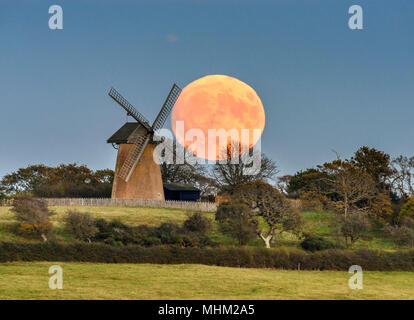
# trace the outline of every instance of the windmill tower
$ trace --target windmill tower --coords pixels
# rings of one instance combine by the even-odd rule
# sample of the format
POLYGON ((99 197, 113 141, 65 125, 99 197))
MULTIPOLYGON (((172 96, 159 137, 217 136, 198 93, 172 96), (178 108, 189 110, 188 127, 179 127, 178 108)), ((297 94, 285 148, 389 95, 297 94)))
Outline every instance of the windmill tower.
POLYGON ((116 163, 115 175, 112 192, 112 198, 143 199, 164 200, 163 186, 160 167, 153 159, 153 153, 155 148, 155 144, 153 140, 154 132, 163 126, 182 90, 175 84, 174 84, 161 109, 152 126, 149 125, 149 121, 140 113, 123 97, 113 88, 110 89, 109 96, 119 104, 126 111, 128 115, 133 117, 138 122, 128 122, 106 141, 118 146, 118 153, 116 163))

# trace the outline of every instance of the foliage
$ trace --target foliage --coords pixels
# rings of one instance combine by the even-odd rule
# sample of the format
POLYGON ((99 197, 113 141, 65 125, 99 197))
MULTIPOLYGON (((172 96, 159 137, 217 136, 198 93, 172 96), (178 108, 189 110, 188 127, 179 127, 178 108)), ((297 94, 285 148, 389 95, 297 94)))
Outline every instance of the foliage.
POLYGON ((47 239, 46 235, 50 234, 53 228, 53 224, 50 222, 46 222, 44 223, 36 223, 32 224, 28 223, 22 223, 19 225, 17 230, 20 235, 27 237, 38 237, 40 234, 45 241, 47 240, 47 239))
POLYGON ((260 237, 265 243, 266 247, 270 249, 270 242, 274 239, 276 230, 280 233, 287 231, 290 232, 299 233, 303 225, 303 219, 298 211, 292 207, 291 203, 274 187, 262 181, 257 181, 237 186, 232 193, 232 197, 241 201, 245 201, 256 214, 264 219, 268 226, 268 230, 258 228, 257 232, 260 237))
POLYGON ((340 222, 340 228, 341 232, 345 238, 346 243, 348 246, 348 240, 350 240, 350 244, 352 245, 361 237, 362 233, 368 231, 370 226, 366 218, 363 214, 359 213, 353 213, 346 217, 341 217, 340 222))
POLYGON ((414 157, 408 157, 401 155, 399 157, 395 158, 392 162, 393 173, 391 181, 391 184, 397 194, 404 200, 410 197, 414 197, 414 157))
POLYGON ((369 209, 369 203, 377 194, 377 189, 373 178, 367 173, 356 167, 349 162, 338 159, 329 163, 325 163, 318 168, 326 174, 326 177, 322 179, 329 185, 329 193, 334 193, 338 196, 333 203, 337 210, 343 213, 345 217, 352 211, 365 211, 369 209))
POLYGON ((313 252, 318 251, 330 249, 334 248, 335 246, 334 244, 327 240, 322 237, 316 236, 307 236, 300 244, 303 249, 309 251, 313 252))
POLYGON ((322 193, 326 194, 329 193, 329 187, 324 179, 327 178, 327 174, 318 169, 311 168, 304 171, 299 171, 294 175, 289 177, 287 184, 286 191, 289 197, 297 198, 304 194, 308 192, 316 192, 322 194, 322 193))
POLYGON ((258 224, 258 222, 251 210, 247 204, 242 202, 224 202, 219 205, 216 215, 216 219, 219 223, 220 230, 225 234, 227 234, 233 238, 236 239, 239 245, 246 245, 248 242, 256 237, 256 231, 258 224))
POLYGON ((211 220, 203 216, 200 212, 197 212, 188 217, 188 218, 184 223, 183 225, 185 230, 191 232, 193 232, 205 235, 211 228, 212 227, 211 220))
POLYGON ((385 187, 385 183, 388 177, 390 177, 392 173, 390 156, 382 151, 376 149, 363 146, 355 152, 354 156, 351 159, 351 164, 365 172, 369 174, 380 188, 381 189, 385 187))
POLYGON ((45 242, 47 240, 47 236, 50 232, 52 230, 53 226, 49 221, 50 216, 54 215, 54 212, 50 211, 45 201, 27 196, 22 196, 14 199, 13 204, 11 211, 15 214, 16 218, 20 223, 18 230, 20 234, 25 235, 32 236, 36 235, 41 237, 45 242))
POLYGON ((83 213, 71 210, 69 210, 65 219, 66 226, 76 238, 80 240, 85 241, 91 242, 91 241, 98 231, 98 229, 95 225, 94 219, 87 213, 83 213))
POLYGON ((393 237, 396 242, 402 244, 409 245, 414 248, 414 218, 409 217, 407 216, 403 216, 400 221, 400 224, 398 225, 393 226, 389 225, 385 227, 385 230, 393 237))
POLYGON ((161 246, 145 247, 132 245, 121 247, 95 243, 81 243, 66 245, 50 242, 33 244, 29 243, 11 243, 1 242, 0 247, 0 262, 23 261, 73 261, 111 263, 146 263, 169 264, 201 264, 234 267, 259 268, 270 268, 290 270, 297 270, 299 265, 302 270, 339 270, 348 271, 350 265, 354 264, 364 266, 365 271, 375 270, 380 271, 414 271, 414 250, 410 250, 391 252, 363 249, 354 251, 331 249, 313 253, 307 253, 296 250, 278 249, 269 249, 250 247, 219 247, 197 248, 182 248, 175 246, 161 246))
POLYGON ((55 213, 50 211, 45 201, 27 196, 22 196, 14 199, 13 204, 11 211, 14 212, 17 220, 22 223, 33 224, 43 224, 49 222, 49 217, 55 213))
POLYGON ((309 191, 305 193, 303 193, 300 197, 301 202, 303 210, 312 210, 321 211, 326 209, 330 206, 328 205, 330 200, 324 195, 318 192, 314 191, 309 191))
POLYGON ((402 207, 400 213, 401 218, 403 216, 414 217, 414 197, 412 197, 407 200, 407 201, 402 207))
POLYGON ((56 167, 50 167, 43 165, 34 165, 19 169, 15 172, 5 175, 0 182, 0 191, 10 195, 22 193, 27 194, 31 194, 38 197, 110 197, 114 175, 113 171, 108 169, 93 171, 83 165, 71 164, 62 164, 56 167))

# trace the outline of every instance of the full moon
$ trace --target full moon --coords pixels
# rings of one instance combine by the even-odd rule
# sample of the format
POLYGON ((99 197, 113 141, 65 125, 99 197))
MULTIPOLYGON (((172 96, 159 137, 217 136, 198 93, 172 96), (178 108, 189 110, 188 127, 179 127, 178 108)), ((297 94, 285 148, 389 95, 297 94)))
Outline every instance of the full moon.
POLYGON ((208 75, 192 82, 183 89, 173 108, 171 118, 173 131, 179 143, 189 151, 198 157, 213 161, 223 159, 222 153, 218 149, 218 142, 209 146, 208 141, 209 130, 213 129, 218 130, 223 129, 227 131, 231 130, 238 133, 239 137, 243 137, 242 131, 248 130, 249 142, 248 147, 252 148, 260 138, 265 125, 265 112, 261 101, 255 90, 245 83, 233 77, 222 75, 208 75), (188 140, 187 134, 191 129, 195 129, 204 134, 205 140, 195 138, 188 140), (180 121, 184 126, 184 130, 180 130, 180 121), (197 152, 201 150, 205 152, 197 152))

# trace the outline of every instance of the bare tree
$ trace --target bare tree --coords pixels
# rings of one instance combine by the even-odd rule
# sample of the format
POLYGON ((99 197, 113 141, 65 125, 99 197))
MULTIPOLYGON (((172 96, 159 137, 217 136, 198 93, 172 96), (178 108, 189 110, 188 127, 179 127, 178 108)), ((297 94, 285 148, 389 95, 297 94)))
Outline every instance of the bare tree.
POLYGON ((410 197, 410 196, 414 196, 414 157, 409 158, 401 155, 393 160, 392 163, 393 173, 391 177, 391 184, 394 189, 398 192, 402 199, 406 199, 410 197))
POLYGON ((228 186, 232 188, 236 186, 254 181, 273 181, 278 171, 275 162, 262 154, 258 153, 251 149, 245 149, 237 142, 233 141, 227 145, 226 149, 221 151, 223 160, 216 162, 213 167, 212 172, 212 177, 220 187, 228 186), (257 168, 252 168, 258 164, 259 164, 257 168), (247 152, 242 152, 244 150, 247 152))
POLYGON ((344 213, 346 219, 351 211, 365 211, 370 208, 369 204, 371 200, 375 199, 378 193, 375 182, 369 174, 347 162, 338 158, 337 160, 317 167, 327 175, 321 177, 329 186, 329 194, 335 193, 338 197, 334 203, 337 208, 344 213))

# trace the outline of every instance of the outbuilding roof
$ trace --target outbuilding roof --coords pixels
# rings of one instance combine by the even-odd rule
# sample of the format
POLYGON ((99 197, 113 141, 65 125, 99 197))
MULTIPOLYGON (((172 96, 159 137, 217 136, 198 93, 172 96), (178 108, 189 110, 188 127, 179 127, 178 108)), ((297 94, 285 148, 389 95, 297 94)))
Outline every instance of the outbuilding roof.
POLYGON ((127 122, 107 140, 107 143, 116 143, 114 144, 128 143, 128 141, 130 137, 135 131, 135 130, 142 131, 142 135, 146 133, 146 129, 141 126, 138 122, 127 122))
POLYGON ((190 184, 176 183, 167 183, 169 184, 164 184, 164 188, 170 191, 200 191, 199 189, 190 184))

